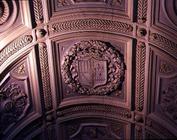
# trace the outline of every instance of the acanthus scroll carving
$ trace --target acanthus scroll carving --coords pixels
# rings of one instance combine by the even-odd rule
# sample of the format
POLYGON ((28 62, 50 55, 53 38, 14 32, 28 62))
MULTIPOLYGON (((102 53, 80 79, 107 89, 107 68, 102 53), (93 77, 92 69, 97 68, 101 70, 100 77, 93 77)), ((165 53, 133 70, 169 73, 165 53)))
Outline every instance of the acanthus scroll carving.
POLYGON ((109 46, 105 43, 101 41, 97 41, 92 40, 88 41, 82 41, 78 43, 74 44, 74 45, 66 56, 62 66, 62 73, 64 81, 72 90, 81 94, 94 95, 105 95, 114 91, 120 88, 124 80, 125 66, 124 62, 123 57, 120 52, 116 50, 111 46, 109 46))
POLYGON ((0 134, 5 129, 11 124, 21 119, 26 114, 27 110, 28 109, 30 104, 29 105, 29 100, 26 93, 21 88, 20 86, 14 83, 12 83, 10 84, 4 88, 3 87, 0 91, 0 134))

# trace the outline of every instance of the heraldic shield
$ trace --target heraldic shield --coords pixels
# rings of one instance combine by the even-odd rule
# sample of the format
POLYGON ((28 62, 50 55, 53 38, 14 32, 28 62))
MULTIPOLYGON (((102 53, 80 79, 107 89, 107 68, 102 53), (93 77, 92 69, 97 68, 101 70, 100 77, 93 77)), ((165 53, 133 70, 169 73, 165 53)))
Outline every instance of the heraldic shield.
POLYGON ((88 57, 78 61, 79 80, 80 84, 84 86, 88 86, 92 88, 106 84, 107 80, 107 61, 105 60, 99 60, 92 57, 88 57))

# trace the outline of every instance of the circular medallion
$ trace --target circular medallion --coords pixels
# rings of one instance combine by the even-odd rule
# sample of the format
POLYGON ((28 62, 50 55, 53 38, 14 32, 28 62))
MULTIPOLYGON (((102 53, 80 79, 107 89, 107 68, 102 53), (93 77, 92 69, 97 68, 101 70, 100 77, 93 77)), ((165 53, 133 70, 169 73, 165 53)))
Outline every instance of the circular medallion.
POLYGON ((5 1, 0 1, 0 25, 1 25, 6 22, 8 18, 10 13, 8 3, 5 1))
POLYGON ((90 40, 92 41, 82 41, 73 45, 66 56, 62 65, 62 75, 65 83, 76 92, 80 94, 95 95, 105 95, 117 89, 121 86, 124 79, 125 67, 124 61, 122 56, 120 52, 116 50, 113 46, 109 45, 107 45, 107 43, 100 41, 90 40))
POLYGON ((1 1, 0 2, 0 32, 2 32, 9 28, 14 22, 16 18, 17 14, 17 8, 16 1, 14 0, 11 1, 3 0, 1 1))

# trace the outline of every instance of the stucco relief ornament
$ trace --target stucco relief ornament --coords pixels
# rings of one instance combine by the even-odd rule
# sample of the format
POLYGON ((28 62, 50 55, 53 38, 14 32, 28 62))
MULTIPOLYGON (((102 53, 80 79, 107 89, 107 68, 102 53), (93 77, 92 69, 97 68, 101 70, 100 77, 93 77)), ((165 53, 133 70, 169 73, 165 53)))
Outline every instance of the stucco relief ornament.
POLYGON ((0 91, 0 134, 5 129, 11 124, 17 121, 22 118, 25 114, 29 106, 29 100, 27 96, 24 92, 20 87, 20 86, 14 83, 13 83, 2 89, 0 91))
POLYGON ((0 32, 6 31, 15 21, 18 14, 17 13, 18 9, 17 2, 16 0, 0 0, 0 32))
POLYGON ((88 41, 82 41, 73 45, 66 56, 62 65, 62 73, 64 81, 72 90, 81 94, 94 95, 105 95, 121 87, 122 84, 124 79, 125 67, 124 61, 122 56, 119 51, 115 50, 110 44, 108 46, 105 42, 99 41, 92 40, 88 41))
POLYGON ((10 12, 8 4, 5 0, 1 1, 0 2, 0 25, 1 25, 5 22, 6 22, 9 16, 10 12))
POLYGON ((160 106, 161 104, 162 109, 166 114, 168 116, 172 119, 176 121, 177 121, 177 82, 173 82, 168 85, 168 86, 163 92, 161 96, 161 101, 160 106))

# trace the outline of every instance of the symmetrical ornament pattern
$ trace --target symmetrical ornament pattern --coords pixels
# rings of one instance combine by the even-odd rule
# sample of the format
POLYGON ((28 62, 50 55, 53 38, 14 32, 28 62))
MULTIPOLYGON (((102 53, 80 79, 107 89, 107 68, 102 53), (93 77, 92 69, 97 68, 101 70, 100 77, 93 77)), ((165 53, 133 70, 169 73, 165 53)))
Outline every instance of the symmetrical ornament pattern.
POLYGON ((105 42, 99 41, 89 40, 91 41, 82 41, 78 43, 74 44, 75 45, 71 48, 66 56, 62 66, 62 73, 64 81, 69 87, 73 89, 74 92, 77 92, 81 94, 94 95, 105 95, 112 92, 121 87, 122 83, 123 83, 125 70, 125 66, 122 54, 111 46, 106 44, 105 42))
POLYGON ((23 117, 24 117, 30 104, 29 105, 29 100, 26 93, 22 90, 20 86, 14 83, 12 83, 10 84, 4 88, 0 89, 0 133, 4 131, 10 124, 14 123, 19 120, 23 117))
POLYGON ((112 6, 113 5, 119 4, 120 6, 122 4, 123 0, 57 0, 57 5, 60 6, 64 6, 76 4, 83 3, 81 4, 85 3, 83 4, 90 4, 88 3, 93 4, 93 3, 97 4, 100 3, 98 4, 103 3, 104 3, 108 4, 112 6))
POLYGON ((39 43, 39 50, 40 62, 41 72, 42 84, 43 90, 44 100, 45 108, 47 111, 51 109, 52 107, 52 97, 51 93, 50 78, 49 70, 48 59, 47 47, 45 43, 39 43))
POLYGON ((116 32, 131 33, 133 31, 133 27, 130 25, 129 24, 117 21, 108 20, 100 19, 76 19, 78 20, 74 20, 66 21, 62 22, 54 23, 51 28, 52 29, 54 33, 58 33, 65 32, 69 31, 69 32, 73 31, 86 30, 98 30, 107 31, 116 32))
POLYGON ((57 113, 58 117, 63 117, 70 116, 74 114, 79 114, 83 113, 82 114, 90 112, 93 113, 99 114, 99 113, 113 116, 117 116, 115 117, 118 118, 126 120, 130 119, 132 115, 131 116, 131 111, 128 109, 120 107, 117 107, 109 105, 104 105, 88 104, 90 105, 85 105, 73 106, 66 108, 60 108, 57 113))
POLYGON ((150 41, 152 41, 155 45, 156 43, 156 46, 160 49, 165 51, 171 55, 175 58, 177 59, 177 44, 161 35, 157 33, 151 33, 150 36, 150 41))
POLYGON ((137 14, 138 22, 141 23, 145 23, 147 20, 147 12, 148 4, 148 0, 138 0, 138 16, 137 14))
POLYGON ((37 24, 41 23, 43 20, 43 12, 42 1, 40 0, 33 0, 33 4, 34 10, 35 20, 37 24))
MULTIPOLYGON (((63 123, 60 125, 63 130, 65 131, 64 135, 66 135, 65 138, 66 139, 79 140, 77 139, 86 140, 113 140, 126 139, 128 138, 126 134, 126 128, 127 124, 120 122, 110 120, 102 118, 103 119, 97 119, 93 117, 94 118, 86 119, 77 119, 63 123)), ((62 137, 61 139, 63 139, 62 137)))
POLYGON ((32 36, 30 35, 26 35, 24 36, 23 36, 19 38, 18 38, 11 43, 0 52, 0 65, 1 65, 11 56, 27 45, 32 42, 32 36))
POLYGON ((143 110, 144 102, 144 88, 145 74, 144 76, 145 72, 145 64, 146 54, 146 50, 145 43, 143 42, 139 42, 137 46, 136 55, 136 96, 135 107, 137 111, 141 111, 143 110))
POLYGON ((1 25, 6 22, 9 16, 10 12, 9 7, 7 1, 3 0, 4 1, 0 1, 0 25, 1 25))
POLYGON ((0 3, 0 32, 2 32, 9 28, 14 22, 16 20, 17 14, 17 4, 15 0, 11 1, 5 0, 1 0, 0 3))
POLYGON ((81 124, 78 131, 69 137, 74 140, 80 139, 80 138, 84 140, 85 139, 91 139, 89 140, 94 139, 92 140, 96 139, 101 140, 101 139, 103 140, 110 139, 114 140, 112 139, 121 139, 123 138, 116 135, 119 134, 120 136, 120 132, 116 134, 114 134, 111 130, 110 126, 109 125, 101 124, 91 123, 93 124, 83 124, 85 123, 81 124))
POLYGON ((177 11, 176 13, 177 9, 177 1, 175 0, 164 0, 164 7, 166 14, 167 14, 169 19, 176 25, 177 25, 177 11))

